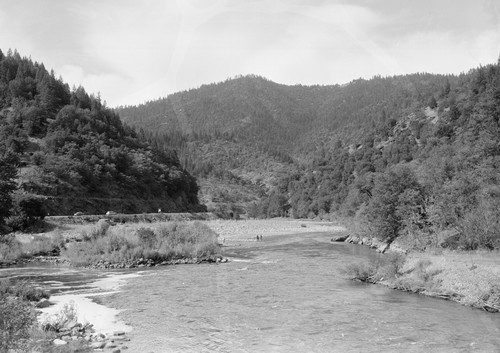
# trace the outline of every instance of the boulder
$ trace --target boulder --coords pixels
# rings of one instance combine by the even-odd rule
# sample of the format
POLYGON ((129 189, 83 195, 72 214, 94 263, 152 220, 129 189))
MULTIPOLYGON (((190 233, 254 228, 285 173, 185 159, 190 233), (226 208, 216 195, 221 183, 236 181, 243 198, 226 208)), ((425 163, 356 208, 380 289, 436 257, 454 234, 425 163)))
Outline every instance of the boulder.
POLYGON ((61 339, 54 339, 53 342, 53 344, 57 346, 66 345, 67 343, 67 342, 61 339))
POLYGON ((335 235, 331 238, 331 242, 342 242, 346 241, 349 236, 349 234, 337 234, 339 235, 335 235))
POLYGON ((389 246, 390 245, 386 243, 382 243, 382 242, 377 246, 376 250, 377 252, 384 253, 387 249, 389 246))
POLYGON ((350 235, 345 241, 349 243, 355 244, 359 244, 360 242, 360 238, 358 236, 354 235, 350 235))
POLYGON ((39 301, 36 305, 37 308, 46 308, 51 305, 51 304, 48 299, 43 299, 39 301))
POLYGON ((103 341, 99 342, 98 340, 98 342, 94 342, 91 344, 91 348, 96 349, 103 349, 105 347, 106 343, 103 341))
POLYGON ((398 242, 396 241, 394 241, 394 242, 390 244, 389 249, 392 252, 404 254, 407 254, 407 249, 398 242))

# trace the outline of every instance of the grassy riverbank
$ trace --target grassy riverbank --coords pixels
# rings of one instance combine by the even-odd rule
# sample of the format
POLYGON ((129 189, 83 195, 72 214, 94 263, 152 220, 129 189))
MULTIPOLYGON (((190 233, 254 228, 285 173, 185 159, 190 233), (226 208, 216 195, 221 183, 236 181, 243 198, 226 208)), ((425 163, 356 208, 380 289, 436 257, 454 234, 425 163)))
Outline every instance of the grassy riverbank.
POLYGON ((378 283, 396 289, 454 301, 464 305, 482 309, 489 312, 500 312, 500 253, 496 251, 430 251, 428 252, 414 252, 407 255, 392 253, 382 254, 378 260, 346 265, 345 272, 349 278, 374 283, 378 283))
POLYGON ((0 243, 0 264, 11 265, 39 258, 45 261, 68 262, 76 266, 113 267, 122 267, 149 266, 160 263, 199 262, 220 260, 220 248, 217 234, 206 225, 198 221, 116 224, 103 219, 94 224, 69 224, 57 225, 47 232, 35 234, 12 234, 5 237, 6 241, 0 243))
POLYGON ((173 222, 149 224, 138 223, 117 225, 112 227, 105 221, 99 221, 96 225, 80 233, 83 241, 71 243, 63 249, 61 255, 69 260, 75 266, 86 266, 98 263, 109 264, 119 264, 123 267, 130 267, 136 265, 148 265, 182 259, 190 259, 201 260, 220 256, 217 234, 208 227, 200 222, 173 222))

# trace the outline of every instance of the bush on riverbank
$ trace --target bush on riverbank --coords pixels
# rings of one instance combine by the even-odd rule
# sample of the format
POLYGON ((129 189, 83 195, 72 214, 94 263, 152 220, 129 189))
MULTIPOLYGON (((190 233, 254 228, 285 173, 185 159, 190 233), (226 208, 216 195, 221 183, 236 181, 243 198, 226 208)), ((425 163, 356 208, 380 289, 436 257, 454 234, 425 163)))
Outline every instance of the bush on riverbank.
POLYGON ((23 301, 32 302, 37 302, 43 299, 48 299, 50 295, 45 291, 39 288, 34 287, 24 280, 13 285, 7 280, 0 280, 0 296, 12 296, 18 298, 23 301))
POLYGON ((36 321, 36 316, 34 308, 29 302, 11 294, 9 290, 5 290, 0 295, 0 352, 7 352, 11 349, 23 349, 27 344, 32 328, 36 321))
POLYGON ((431 252, 419 253, 412 253, 406 256, 389 257, 385 254, 380 256, 377 260, 346 265, 344 272, 348 278, 373 283, 379 283, 395 289, 456 301, 464 305, 475 307, 491 312, 500 312, 500 259, 498 251, 441 251, 435 254, 431 252))
POLYGON ((60 254, 60 249, 64 247, 64 240, 60 234, 51 237, 43 236, 35 236, 31 241, 22 243, 17 240, 14 235, 10 234, 0 236, 0 265, 5 264, 11 264, 18 260, 27 259, 37 256, 56 256, 60 254))
POLYGON ((38 323, 35 307, 40 300, 49 298, 49 294, 41 289, 37 288, 26 282, 21 282, 13 283, 8 280, 0 280, 0 352, 33 352, 56 353, 86 353, 92 351, 88 343, 82 339, 68 341, 66 345, 58 346, 54 345, 53 341, 60 336, 59 329, 70 323, 76 323, 76 312, 73 307, 65 307, 63 311, 55 315, 50 322, 52 326, 47 325, 43 326, 38 323))
POLYGON ((137 225, 133 227, 118 229, 114 227, 106 230, 103 235, 92 237, 85 242, 71 244, 62 254, 70 260, 73 265, 84 266, 96 263, 100 261, 106 261, 112 263, 127 263, 133 261, 150 259, 156 262, 161 261, 169 261, 184 258, 202 258, 219 254, 219 246, 217 240, 217 234, 207 226, 199 222, 181 222, 177 223, 168 223, 152 225, 137 225))
POLYGON ((8 234, 0 235, 0 264, 4 263, 8 263, 17 259, 21 257, 22 253, 21 244, 16 240, 14 236, 8 234))
POLYGON ((397 276, 401 275, 401 271, 405 261, 405 256, 398 253, 392 253, 388 254, 380 255, 377 259, 373 259, 368 262, 356 263, 347 264, 343 272, 351 279, 359 280, 365 282, 376 283, 385 280, 395 279, 397 276))

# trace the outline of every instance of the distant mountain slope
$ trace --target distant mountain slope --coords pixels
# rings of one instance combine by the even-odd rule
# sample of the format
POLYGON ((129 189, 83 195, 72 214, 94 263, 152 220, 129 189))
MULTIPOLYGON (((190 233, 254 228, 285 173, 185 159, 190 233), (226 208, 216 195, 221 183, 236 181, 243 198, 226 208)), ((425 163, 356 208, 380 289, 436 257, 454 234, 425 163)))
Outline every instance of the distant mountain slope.
POLYGON ((160 208, 165 211, 203 210, 197 199, 198 187, 194 178, 181 167, 176 154, 170 150, 160 150, 141 140, 135 131, 123 123, 115 112, 102 104, 100 97, 89 96, 82 87, 71 90, 61 79, 57 79, 40 64, 9 50, 6 56, 0 50, 0 153, 15 153, 19 160, 18 187, 17 194, 28 194, 43 200, 48 212, 52 215, 73 213, 77 211, 88 213, 103 213, 109 210, 121 212, 153 212, 160 208))
MULTIPOLYGON (((136 106, 119 107, 115 110, 125 122, 141 130, 151 140, 163 146, 177 149, 182 164, 198 177, 214 176, 229 171, 238 177, 257 186, 254 175, 261 174, 265 180, 263 189, 268 194, 282 173, 296 172, 303 166, 310 166, 318 150, 334 149, 338 140, 348 145, 359 143, 374 127, 402 117, 411 112, 417 107, 423 107, 436 92, 445 91, 449 85, 456 85, 460 78, 453 76, 415 74, 388 78, 376 77, 370 80, 357 80, 345 86, 289 86, 278 84, 258 76, 239 77, 215 84, 204 85, 199 88, 173 94, 168 97, 136 106), (242 159, 241 150, 247 150, 242 159), (221 155, 220 151, 226 151, 227 155, 221 155)), ((219 178, 219 182, 223 184, 228 182, 219 178)), ((259 200, 258 192, 253 194, 259 200)))
POLYGON ((387 78, 375 78, 371 80, 358 80, 344 86, 286 86, 255 76, 241 77, 216 84, 204 85, 197 89, 176 93, 162 99, 137 106, 121 107, 116 110, 125 122, 135 126, 154 131, 179 132, 189 135, 194 133, 203 135, 230 134, 241 140, 254 143, 271 148, 288 151, 291 155, 302 154, 311 147, 311 136, 323 136, 327 133, 343 139, 353 139, 360 135, 358 130, 374 120, 399 116, 414 105, 426 103, 431 95, 457 78, 452 76, 420 74, 387 78))

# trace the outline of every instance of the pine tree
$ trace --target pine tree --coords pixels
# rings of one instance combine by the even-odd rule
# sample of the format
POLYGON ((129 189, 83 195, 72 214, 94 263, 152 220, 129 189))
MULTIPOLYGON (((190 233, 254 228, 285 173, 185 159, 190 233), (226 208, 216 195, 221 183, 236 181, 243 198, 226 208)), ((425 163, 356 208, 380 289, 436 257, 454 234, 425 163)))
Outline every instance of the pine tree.
POLYGON ((5 220, 10 214, 12 206, 12 192, 16 189, 16 185, 14 179, 17 175, 17 164, 18 160, 15 154, 7 150, 7 151, 4 150, 0 155, 0 226, 3 226, 5 224, 5 220))

